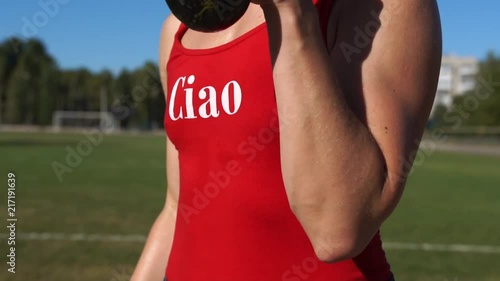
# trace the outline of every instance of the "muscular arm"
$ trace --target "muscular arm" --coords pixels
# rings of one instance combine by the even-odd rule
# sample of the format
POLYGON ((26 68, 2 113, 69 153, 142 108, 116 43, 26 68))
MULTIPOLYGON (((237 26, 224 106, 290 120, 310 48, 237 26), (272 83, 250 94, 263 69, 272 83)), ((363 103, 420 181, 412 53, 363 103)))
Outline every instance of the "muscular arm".
MULTIPOLYGON (((164 207, 151 229, 141 256, 131 279, 131 281, 159 281, 163 280, 166 266, 168 262, 174 234, 177 210, 177 206, 179 191, 179 173, 178 152, 167 136, 166 147, 166 163, 167 185, 166 199, 164 207)), ((162 31, 160 46, 160 58, 159 62, 161 78, 163 86, 166 93, 166 72, 165 68, 167 59, 169 55, 172 43, 173 36, 179 24, 173 16, 169 16, 165 22, 162 31)))
POLYGON ((329 49, 325 47, 317 21, 317 14, 310 0, 283 0, 276 4, 263 6, 268 27, 274 79, 280 122, 281 156, 283 177, 290 206, 309 237, 317 255, 322 261, 333 262, 354 257, 362 251, 395 207, 403 192, 408 164, 413 161, 435 94, 441 55, 441 36, 439 16, 435 0, 338 0, 331 17, 333 22, 329 29, 329 42, 334 42, 329 49), (366 46, 355 45, 356 27, 363 30, 380 10, 381 24, 366 46), (350 55, 346 50, 347 43, 354 48, 350 55))

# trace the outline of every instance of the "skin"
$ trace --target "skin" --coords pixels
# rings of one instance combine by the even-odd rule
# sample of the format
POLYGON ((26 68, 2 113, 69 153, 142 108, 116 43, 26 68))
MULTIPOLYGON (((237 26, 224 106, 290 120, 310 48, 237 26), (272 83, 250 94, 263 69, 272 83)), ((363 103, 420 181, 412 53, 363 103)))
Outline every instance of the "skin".
MULTIPOLYGON (((442 51, 441 32, 438 8, 435 0, 337 0, 331 13, 326 47, 317 22, 317 14, 311 0, 263 0, 251 5, 247 12, 239 22, 225 31, 208 34, 188 30, 182 40, 185 47, 195 49, 209 48, 229 42, 263 22, 267 22, 278 110, 280 121, 282 175, 291 209, 305 230, 319 259, 325 262, 336 262, 357 256, 366 246, 396 206, 404 190, 409 163, 413 162, 435 95, 442 51), (361 44, 356 32, 373 27, 367 44, 361 44), (374 16, 380 12, 380 25, 374 25, 374 16)), ((165 208, 154 224, 132 281, 161 280, 171 246, 179 188, 177 154, 172 144, 167 139, 167 160, 168 188, 165 208)), ((170 52, 173 35, 178 27, 178 21, 169 16, 163 28, 160 51, 160 63, 163 82, 166 90, 164 67, 170 52)))
MULTIPOLYGON (((147 238, 145 246, 130 281, 140 281, 163 280, 171 249, 174 235, 177 212, 177 207, 179 195, 179 173, 178 152, 170 140, 167 135, 166 146, 166 164, 167 186, 166 197, 164 207, 154 223, 147 238)), ((165 66, 173 43, 173 38, 180 23, 175 17, 169 16, 165 21, 161 33, 159 58, 160 64, 160 74, 165 93, 166 91, 166 68, 161 66, 165 66)))

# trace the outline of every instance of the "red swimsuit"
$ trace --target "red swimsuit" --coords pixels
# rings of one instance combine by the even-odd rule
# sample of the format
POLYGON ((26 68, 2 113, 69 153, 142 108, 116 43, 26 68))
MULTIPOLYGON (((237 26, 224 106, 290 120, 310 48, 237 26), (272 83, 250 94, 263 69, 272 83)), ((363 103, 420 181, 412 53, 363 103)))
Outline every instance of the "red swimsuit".
MULTIPOLYGON (((179 206, 173 244, 166 272, 167 281, 175 281, 385 281, 389 280, 391 274, 378 234, 363 253, 355 259, 333 264, 322 263, 316 258, 310 242, 298 221, 291 211, 287 199, 280 169, 280 146, 278 120, 266 26, 265 23, 229 43, 214 48, 199 50, 185 49, 180 42, 187 29, 182 23, 178 30, 167 66, 168 88, 165 121, 166 132, 179 152, 180 176, 179 206)), ((324 33, 333 1, 323 0, 314 0, 320 14, 321 23, 324 33)))

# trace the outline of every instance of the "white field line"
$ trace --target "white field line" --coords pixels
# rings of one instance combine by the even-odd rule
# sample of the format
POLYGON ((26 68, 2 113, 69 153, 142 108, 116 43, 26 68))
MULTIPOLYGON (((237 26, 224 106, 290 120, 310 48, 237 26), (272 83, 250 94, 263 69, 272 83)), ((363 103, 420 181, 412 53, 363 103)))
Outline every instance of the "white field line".
MULTIPOLYGON (((18 233, 15 238, 21 240, 46 240, 69 241, 74 241, 97 242, 145 242, 147 238, 143 235, 118 235, 96 234, 86 234, 80 233, 74 234, 52 233, 18 233)), ((0 233, 0 239, 5 239, 9 238, 8 234, 0 233)))
MULTIPOLYGON (((52 233, 18 233, 15 238, 21 240, 45 240, 68 241, 101 242, 146 242, 146 236, 142 235, 120 235, 92 234, 86 234, 80 233, 74 234, 52 233)), ((488 245, 476 245, 452 244, 413 243, 391 242, 384 242, 383 245, 384 249, 389 250, 409 250, 418 251, 441 252, 481 253, 488 254, 500 254, 500 246, 488 245)), ((4 240, 9 238, 8 234, 0 233, 0 239, 4 240)))
POLYGON ((388 242, 383 242, 383 248, 387 250, 411 250, 418 251, 441 252, 452 252, 473 253, 496 254, 500 254, 500 246, 486 245, 476 245, 454 244, 443 244, 421 243, 410 243, 388 242))

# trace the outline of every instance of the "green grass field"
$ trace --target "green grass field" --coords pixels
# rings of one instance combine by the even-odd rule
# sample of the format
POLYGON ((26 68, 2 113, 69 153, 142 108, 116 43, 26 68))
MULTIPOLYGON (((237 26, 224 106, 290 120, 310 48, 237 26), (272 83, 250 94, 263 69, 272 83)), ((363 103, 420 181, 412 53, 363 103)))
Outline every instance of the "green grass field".
MULTIPOLYGON (((17 233, 39 233, 136 234, 145 235, 162 206, 165 194, 165 153, 164 138, 160 136, 105 136, 101 144, 93 147, 89 155, 82 158, 80 164, 63 175, 62 182, 58 180, 52 166, 54 162, 66 164, 67 146, 75 148, 80 141, 87 139, 81 134, 68 135, 1 133, 0 138, 0 199, 0 233, 6 235, 7 203, 7 171, 16 173, 16 189, 17 233)), ((500 158, 454 154, 435 153, 425 159, 423 165, 415 168, 399 207, 382 229, 383 240, 389 242, 486 245, 500 247, 500 158)), ((6 264, 7 244, 4 236, 0 244, 0 280, 39 281, 127 281, 143 246, 141 242, 107 242, 44 240, 16 240, 16 274, 8 273, 6 264)), ((387 253, 398 281, 500 281, 500 253, 449 252, 387 249, 387 253)))

